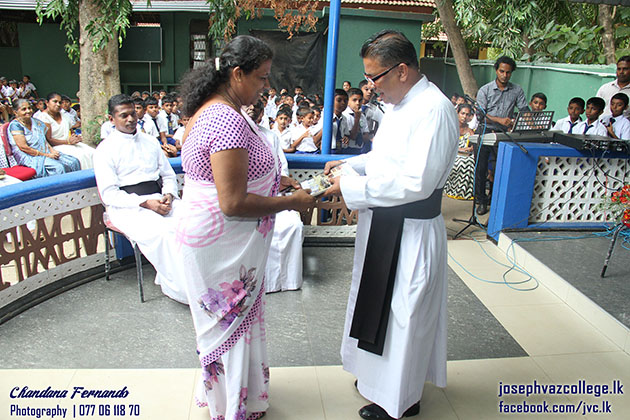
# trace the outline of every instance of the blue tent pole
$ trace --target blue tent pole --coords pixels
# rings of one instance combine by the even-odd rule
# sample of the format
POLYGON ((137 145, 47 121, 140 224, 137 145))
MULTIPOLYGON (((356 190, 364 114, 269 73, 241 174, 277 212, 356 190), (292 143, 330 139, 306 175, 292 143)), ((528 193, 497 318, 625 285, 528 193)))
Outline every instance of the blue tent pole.
POLYGON ((324 116, 321 149, 322 154, 331 154, 332 127, 334 100, 334 93, 336 80, 337 55, 339 34, 340 14, 340 0, 330 0, 330 5, 328 35, 324 99, 324 116))

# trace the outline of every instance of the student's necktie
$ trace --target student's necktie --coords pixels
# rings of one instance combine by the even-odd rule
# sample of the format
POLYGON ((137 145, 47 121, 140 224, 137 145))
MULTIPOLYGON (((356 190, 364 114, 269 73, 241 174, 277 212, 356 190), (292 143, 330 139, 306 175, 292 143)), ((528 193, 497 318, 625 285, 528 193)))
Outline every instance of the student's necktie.
POLYGON ((593 127, 593 125, 591 125, 585 124, 585 128, 583 134, 586 134, 589 129, 593 127))
POLYGON ((157 118, 152 118, 153 121, 158 132, 158 133, 160 132, 158 123, 157 122, 157 118))
POLYGON ((335 121, 337 125, 336 136, 335 134, 336 143, 335 148, 341 149, 341 138, 342 140, 341 131, 341 119, 337 117, 335 117, 334 121, 335 121))
MULTIPOLYGON (((363 142, 362 133, 360 129, 360 123, 359 125, 359 130, 355 138, 355 141, 357 146, 362 146, 363 142)), ((355 113, 353 112, 351 112, 352 117, 355 118, 355 113)))
POLYGON ((569 120, 570 127, 568 131, 569 134, 572 134, 572 131, 575 126, 580 122, 578 121, 577 121, 574 123, 573 123, 570 121, 569 120))
POLYGON ((174 131, 172 125, 171 119, 171 115, 169 113, 167 116, 168 126, 168 130, 169 134, 173 134, 174 131))
POLYGON ((140 127, 140 131, 144 133, 146 133, 144 129, 144 125, 145 121, 141 119, 139 121, 138 119, 138 124, 140 127))

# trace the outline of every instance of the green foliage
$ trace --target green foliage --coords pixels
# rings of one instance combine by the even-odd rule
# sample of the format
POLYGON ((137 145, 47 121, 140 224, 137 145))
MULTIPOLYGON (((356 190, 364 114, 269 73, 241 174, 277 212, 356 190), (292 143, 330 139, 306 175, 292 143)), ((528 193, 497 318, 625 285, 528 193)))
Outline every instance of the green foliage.
MULTIPOLYGON (((454 0, 454 8, 456 19, 468 46, 489 47, 500 50, 504 54, 517 59, 590 64, 595 63, 606 63, 601 39, 603 30, 597 21, 598 5, 572 2, 564 0, 454 0)), ((630 54, 630 7, 615 6, 613 10, 613 26, 615 30, 616 57, 630 54)), ((423 38, 434 37, 444 30, 439 22, 423 25, 423 38)))
MULTIPOLYGON (((98 16, 87 24, 84 29, 93 44, 92 51, 96 52, 102 49, 110 40, 115 39, 121 45, 129 25, 129 17, 132 12, 132 3, 128 0, 90 0, 98 11, 98 16)), ((47 2, 38 0, 36 10, 38 23, 42 24, 45 19, 59 20, 61 29, 65 31, 68 39, 64 49, 73 63, 77 63, 80 56, 78 41, 79 9, 81 0, 51 0, 47 2)))
POLYGON ((547 62, 582 63, 593 64, 591 63, 605 64, 606 60, 601 45, 599 37, 603 28, 598 26, 586 27, 576 23, 571 26, 549 22, 544 28, 536 30, 532 32, 532 40, 528 45, 534 50, 534 54, 530 56, 526 53, 521 59, 547 62))

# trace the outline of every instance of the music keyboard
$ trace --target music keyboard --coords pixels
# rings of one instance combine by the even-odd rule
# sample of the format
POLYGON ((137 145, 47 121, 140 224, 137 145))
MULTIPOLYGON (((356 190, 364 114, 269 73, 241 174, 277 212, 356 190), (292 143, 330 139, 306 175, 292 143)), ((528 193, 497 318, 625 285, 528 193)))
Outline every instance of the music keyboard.
MULTIPOLYGON (((558 133, 553 131, 540 131, 538 132, 529 132, 507 133, 493 133, 493 132, 484 134, 483 139, 483 145, 490 146, 494 146, 497 142, 506 141, 526 142, 545 143, 553 142, 554 133, 558 133)), ((470 143, 475 144, 479 141, 479 135, 471 135, 468 139, 470 143)))

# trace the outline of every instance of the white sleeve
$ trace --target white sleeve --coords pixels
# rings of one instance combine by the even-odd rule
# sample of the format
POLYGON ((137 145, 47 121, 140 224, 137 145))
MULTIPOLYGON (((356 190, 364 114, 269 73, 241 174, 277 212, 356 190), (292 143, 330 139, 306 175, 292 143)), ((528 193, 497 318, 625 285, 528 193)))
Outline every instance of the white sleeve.
POLYGON ((160 133, 165 132, 163 133, 168 133, 168 122, 166 118, 162 114, 158 114, 157 119, 158 126, 159 130, 160 133))
POLYGON ((172 194, 174 198, 179 198, 177 182, 176 175, 169 162, 167 157, 162 152, 160 147, 158 154, 158 165, 161 179, 163 183, 162 190, 163 195, 168 193, 172 194))
MULTIPOLYGON (((423 118, 422 123, 409 128, 408 136, 409 140, 407 149, 400 154, 396 160, 392 159, 388 160, 378 159, 384 164, 375 171, 370 167, 371 172, 363 176, 347 176, 341 178, 340 187, 348 208, 355 209, 374 207, 390 207, 428 198, 444 181, 456 156, 458 132, 454 109, 447 110, 442 107, 437 109, 427 118, 423 118)), ((369 159, 374 154, 373 150, 365 156, 369 159)), ((356 157, 348 160, 351 164, 356 157)))

